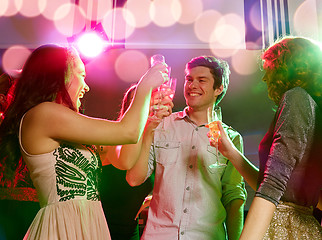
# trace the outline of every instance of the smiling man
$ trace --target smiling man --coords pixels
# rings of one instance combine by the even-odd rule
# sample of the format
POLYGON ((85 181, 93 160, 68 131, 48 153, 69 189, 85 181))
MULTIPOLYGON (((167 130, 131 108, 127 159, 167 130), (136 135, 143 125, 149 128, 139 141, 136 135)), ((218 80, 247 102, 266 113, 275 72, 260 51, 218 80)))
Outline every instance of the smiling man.
MULTIPOLYGON (((174 113, 163 119, 163 121, 154 132, 144 138, 144 146, 149 146, 142 148, 141 155, 134 168, 127 172, 127 180, 132 186, 141 184, 155 170, 155 181, 152 200, 150 205, 146 227, 142 237, 143 240, 174 240, 178 239, 191 240, 199 239, 206 240, 216 239, 221 240, 239 238, 243 225, 243 208, 246 197, 243 179, 227 158, 219 154, 218 161, 224 165, 216 168, 216 149, 210 145, 207 135, 208 130, 205 126, 207 122, 207 111, 208 107, 216 108, 227 91, 230 73, 228 64, 211 56, 200 56, 187 63, 184 90, 184 94, 187 106, 183 111, 174 113), (157 130, 163 126, 164 129, 157 130)), ((239 151, 243 152, 242 138, 240 134, 227 125, 223 124, 226 131, 239 151)))

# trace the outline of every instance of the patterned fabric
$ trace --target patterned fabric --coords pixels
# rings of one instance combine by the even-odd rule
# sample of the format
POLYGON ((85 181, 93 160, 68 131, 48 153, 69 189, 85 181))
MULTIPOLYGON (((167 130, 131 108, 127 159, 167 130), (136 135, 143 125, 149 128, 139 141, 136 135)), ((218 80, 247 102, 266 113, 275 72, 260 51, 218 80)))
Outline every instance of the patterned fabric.
POLYGON ((312 215, 313 210, 312 208, 299 206, 292 203, 284 202, 280 201, 274 214, 273 218, 267 231, 263 239, 266 240, 322 240, 322 229, 320 225, 317 221, 312 215))
POLYGON ((31 155, 26 152, 21 144, 21 137, 19 133, 20 146, 22 153, 24 159, 30 172, 30 176, 37 191, 39 201, 41 208, 34 219, 25 236, 24 239, 44 239, 48 240, 67 239, 87 240, 92 239, 103 240, 110 239, 109 232, 99 197, 98 187, 101 170, 101 163, 99 157, 95 148, 91 146, 62 143, 58 148, 51 152, 37 155, 31 155))
POLYGON ((67 201, 79 197, 86 196, 87 200, 97 201, 99 199, 98 186, 98 180, 101 174, 101 161, 96 160, 100 158, 97 153, 93 147, 89 146, 84 146, 92 155, 90 159, 85 158, 80 150, 71 145, 64 144, 54 151, 54 155, 56 158, 56 163, 55 168, 57 176, 56 178, 57 192, 60 198, 59 201, 67 201))

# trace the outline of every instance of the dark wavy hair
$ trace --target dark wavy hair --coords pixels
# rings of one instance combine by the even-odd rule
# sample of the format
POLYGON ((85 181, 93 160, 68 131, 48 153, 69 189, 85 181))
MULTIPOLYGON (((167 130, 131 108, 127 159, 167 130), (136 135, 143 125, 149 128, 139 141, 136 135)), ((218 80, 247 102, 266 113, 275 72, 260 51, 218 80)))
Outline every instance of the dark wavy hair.
POLYGON ((266 72, 266 74, 263 79, 267 84, 269 97, 278 105, 284 93, 288 90, 295 87, 300 87, 306 90, 317 102, 321 107, 322 83, 322 52, 319 44, 307 38, 299 37, 284 37, 271 46, 262 54, 263 68, 266 72))
POLYGON ((77 52, 73 49, 65 48, 57 45, 49 44, 40 47, 33 51, 25 63, 22 70, 21 76, 15 81, 13 95, 13 99, 4 114, 4 119, 0 126, 0 184, 9 187, 16 187, 20 181, 23 185, 24 180, 22 172, 26 171, 26 167, 21 155, 18 138, 20 122, 24 114, 30 109, 43 102, 55 102, 63 104, 75 111, 76 110, 66 88, 69 80, 69 75, 74 63, 73 59, 77 56, 77 52))

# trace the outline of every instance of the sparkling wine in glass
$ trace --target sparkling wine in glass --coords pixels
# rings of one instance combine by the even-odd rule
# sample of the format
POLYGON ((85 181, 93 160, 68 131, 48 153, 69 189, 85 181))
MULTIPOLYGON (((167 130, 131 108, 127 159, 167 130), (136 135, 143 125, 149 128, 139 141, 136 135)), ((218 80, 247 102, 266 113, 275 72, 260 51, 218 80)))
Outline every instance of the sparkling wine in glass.
MULTIPOLYGON (((161 99, 168 97, 172 100, 173 100, 175 92, 177 80, 176 78, 170 78, 169 81, 166 82, 161 85, 159 90, 161 94, 161 98, 159 98, 159 103, 161 106, 161 99)), ((162 121, 162 123, 161 128, 157 129, 160 131, 165 131, 164 125, 164 121, 162 121)))
POLYGON ((208 125, 207 123, 211 136, 210 138, 215 141, 216 146, 216 160, 215 164, 212 164, 212 167, 223 167, 227 165, 224 163, 220 163, 219 161, 218 146, 218 142, 220 135, 220 131, 217 124, 217 123, 222 121, 221 111, 219 107, 214 109, 212 106, 210 107, 208 107, 207 111, 208 125))
POLYGON ((175 92, 177 80, 176 78, 170 78, 169 81, 166 82, 161 85, 159 90, 161 93, 161 98, 163 98, 167 96, 172 100, 173 100, 175 92))
MULTIPOLYGON (((166 96, 169 96, 172 100, 174 95, 176 84, 176 79, 170 77, 171 68, 169 67, 168 66, 168 70, 169 78, 170 80, 166 82, 159 86, 156 94, 158 94, 158 104, 155 106, 153 106, 154 112, 152 118, 158 120, 157 116, 156 115, 156 111, 161 108, 161 103, 162 99, 166 96)), ((165 58, 163 55, 159 54, 156 54, 151 57, 151 65, 152 67, 157 64, 160 63, 165 63, 165 58)))

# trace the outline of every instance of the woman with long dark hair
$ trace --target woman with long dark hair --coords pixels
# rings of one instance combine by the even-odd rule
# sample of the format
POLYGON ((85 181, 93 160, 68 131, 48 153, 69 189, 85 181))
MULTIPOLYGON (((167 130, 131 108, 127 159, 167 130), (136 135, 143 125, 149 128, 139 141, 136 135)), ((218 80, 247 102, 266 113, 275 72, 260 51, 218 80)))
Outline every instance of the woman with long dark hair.
POLYGON ((84 64, 75 50, 54 45, 44 45, 33 51, 24 66, 20 77, 16 83, 13 100, 5 113, 5 117, 0 127, 0 154, 1 164, 6 165, 4 176, 11 178, 16 165, 21 163, 21 156, 28 168, 33 183, 36 189, 41 208, 32 223, 24 239, 109 239, 109 232, 99 198, 98 185, 101 166, 98 153, 94 145, 111 145, 136 143, 142 134, 148 116, 151 91, 167 79, 167 69, 164 64, 160 64, 147 71, 138 84, 133 101, 129 109, 119 121, 112 121, 88 117, 79 113, 80 100, 89 89, 85 81, 86 74, 84 64))

